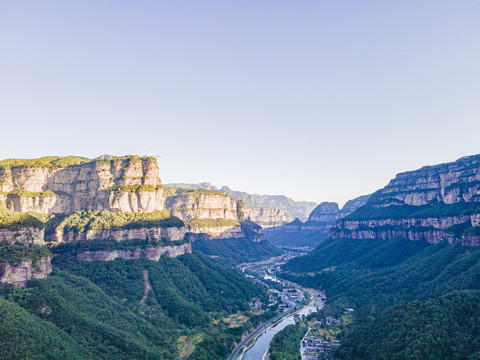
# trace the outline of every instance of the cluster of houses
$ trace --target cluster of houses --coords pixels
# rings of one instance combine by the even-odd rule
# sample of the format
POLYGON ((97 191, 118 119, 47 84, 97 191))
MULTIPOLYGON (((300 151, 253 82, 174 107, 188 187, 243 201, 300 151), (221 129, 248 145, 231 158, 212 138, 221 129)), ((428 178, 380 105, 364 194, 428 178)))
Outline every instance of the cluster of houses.
POLYGON ((251 303, 249 303, 249 304, 253 311, 254 310, 258 310, 262 308, 262 303, 258 297, 255 297, 251 303))
POLYGON ((332 317, 328 316, 326 319, 326 325, 330 326, 340 324, 341 322, 341 321, 332 317))
POLYGON ((302 350, 302 360, 315 360, 323 358, 332 358, 333 354, 333 348, 340 346, 340 340, 325 340, 313 337, 314 336, 308 336, 303 339, 301 344, 302 350))

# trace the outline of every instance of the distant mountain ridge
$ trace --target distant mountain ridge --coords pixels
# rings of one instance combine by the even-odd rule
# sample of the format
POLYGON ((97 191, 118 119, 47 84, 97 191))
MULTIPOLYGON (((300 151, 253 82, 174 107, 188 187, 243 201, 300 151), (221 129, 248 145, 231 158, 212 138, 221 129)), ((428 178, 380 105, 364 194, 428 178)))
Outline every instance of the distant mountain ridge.
POLYGON ((314 202, 304 201, 296 201, 283 195, 266 195, 252 194, 245 192, 233 190, 226 186, 217 187, 208 182, 194 184, 190 183, 175 183, 165 184, 165 186, 174 187, 198 189, 203 189, 221 192, 230 196, 237 200, 243 200, 247 207, 255 208, 256 207, 276 207, 287 211, 291 214, 293 218, 298 218, 303 221, 307 220, 310 213, 318 204, 314 202))
POLYGON ((322 202, 311 212, 307 221, 303 222, 296 218, 293 222, 277 227, 265 231, 265 235, 269 241, 277 245, 284 246, 315 246, 328 238, 329 232, 338 220, 345 217, 366 204, 371 195, 364 195, 350 200, 340 209, 336 202, 322 202))
POLYGON ((468 245, 480 246, 480 154, 461 158, 454 162, 424 167, 420 169, 398 174, 389 184, 372 195, 365 206, 361 207, 337 223, 329 235, 334 238, 369 239, 392 239, 398 237, 407 238, 411 240, 425 240, 431 243, 447 242, 468 245))

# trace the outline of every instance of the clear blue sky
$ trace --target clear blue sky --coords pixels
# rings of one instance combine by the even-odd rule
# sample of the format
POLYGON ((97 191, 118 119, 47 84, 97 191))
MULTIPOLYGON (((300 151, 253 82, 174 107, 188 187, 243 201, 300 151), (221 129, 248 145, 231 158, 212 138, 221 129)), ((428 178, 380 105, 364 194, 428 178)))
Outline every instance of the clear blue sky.
POLYGON ((287 195, 299 200, 342 202, 384 186, 396 173, 430 164, 452 161, 464 155, 480 153, 480 1, 284 1, 278 0, 196 1, 22 1, 0 0, 0 107, 1 137, 0 158, 77 154, 93 158, 101 154, 162 154, 159 164, 163 182, 210 182, 250 192, 287 195))

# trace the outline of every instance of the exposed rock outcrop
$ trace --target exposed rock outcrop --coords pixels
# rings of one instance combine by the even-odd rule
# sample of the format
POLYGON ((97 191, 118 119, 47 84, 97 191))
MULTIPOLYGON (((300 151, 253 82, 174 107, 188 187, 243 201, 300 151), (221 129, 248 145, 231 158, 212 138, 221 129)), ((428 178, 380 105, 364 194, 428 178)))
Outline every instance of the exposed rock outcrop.
POLYGON ((323 202, 315 208, 312 212, 309 217, 308 222, 315 223, 315 222, 320 223, 334 223, 339 218, 340 214, 340 210, 338 204, 334 202, 323 202))
POLYGON ((72 165, 61 168, 22 165, 18 166, 6 166, 0 167, 0 188, 2 192, 7 194, 5 200, 7 207, 11 210, 23 212, 34 211, 46 214, 55 213, 71 213, 82 209, 105 210, 116 212, 150 212, 156 210, 162 210, 164 206, 163 190, 158 177, 158 167, 155 158, 132 156, 124 157, 106 157, 76 165, 72 165))
POLYGON ((57 231, 47 240, 57 242, 71 242, 88 240, 113 239, 117 241, 134 240, 153 239, 171 241, 175 241, 184 239, 186 232, 185 226, 180 228, 176 227, 163 228, 161 227, 144 227, 136 229, 106 230, 101 230, 97 231, 91 230, 84 232, 69 232, 65 233, 62 231, 57 231))
POLYGON ((345 217, 352 213, 359 208, 365 205, 370 197, 373 195, 371 194, 367 194, 369 195, 364 195, 351 200, 347 201, 339 212, 338 220, 345 217))
POLYGON ((206 239, 249 238, 254 241, 261 241, 265 239, 260 227, 260 229, 255 228, 254 232, 245 232, 245 229, 252 227, 245 224, 250 222, 250 209, 247 209, 243 201, 237 201, 228 195, 218 192, 202 189, 165 188, 167 195, 165 206, 173 215, 187 222, 188 240, 195 241, 199 239, 206 239))
POLYGON ((207 227, 195 228, 188 228, 187 238, 189 241, 204 240, 227 239, 232 238, 239 239, 244 238, 249 241, 258 242, 264 241, 265 237, 262 228, 258 225, 250 221, 240 222, 240 225, 230 226, 207 227))
POLYGON ((212 227, 190 228, 189 231, 189 238, 192 242, 199 237, 213 239, 240 238, 245 237, 245 234, 242 229, 241 225, 234 226, 224 226, 212 227), (204 234, 206 236, 200 236, 204 234))
POLYGON ((275 226, 279 226, 294 220, 292 216, 285 210, 281 209, 277 207, 257 207, 253 208, 247 208, 248 219, 255 222, 264 228, 275 226))
POLYGON ((154 247, 138 248, 134 250, 108 250, 88 251, 77 253, 77 259, 84 261, 111 261, 118 258, 125 259, 140 259, 144 258, 149 260, 158 261, 162 256, 171 257, 175 257, 192 252, 191 243, 185 243, 185 244, 174 246, 158 246, 154 247))
POLYGON ((39 279, 46 278, 48 274, 52 271, 52 267, 50 262, 51 258, 43 258, 34 263, 30 259, 21 261, 14 265, 7 262, 0 263, 0 281, 2 282, 11 283, 23 287, 25 287, 28 280, 33 279, 39 279))
POLYGON ((2 228, 0 228, 0 242, 5 241, 11 244, 16 243, 23 244, 28 245, 26 244, 42 245, 44 240, 44 229, 39 229, 31 227, 20 227, 19 229, 13 230, 2 228))
POLYGON ((224 194, 218 193, 191 192, 189 193, 167 197, 165 207, 175 216, 183 220, 202 219, 208 218, 211 219, 225 219, 238 220, 237 208, 237 204, 236 200, 224 194))
POLYGON ((412 205, 416 206, 441 203, 452 204, 462 202, 476 202, 480 201, 480 155, 474 156, 464 157, 454 162, 432 166, 427 166, 415 171, 411 171, 398 174, 388 185, 374 194, 368 202, 369 205, 375 207, 386 207, 392 205, 412 205))
POLYGON ((331 230, 330 236, 334 238, 375 239, 389 239, 397 237, 403 237, 412 240, 422 240, 432 243, 446 242, 480 246, 480 155, 460 158, 457 162, 425 167, 418 170, 399 174, 384 188, 378 191, 368 200, 367 204, 337 223, 331 230))
POLYGON ((229 187, 225 186, 219 188, 207 182, 204 183, 192 184, 185 183, 169 184, 166 185, 168 186, 193 189, 203 189, 220 192, 228 195, 239 201, 243 201, 248 208, 278 208, 286 211, 291 217, 291 221, 297 217, 303 221, 307 219, 312 210, 318 205, 314 202, 302 201, 295 201, 283 195, 265 195, 251 194, 244 192, 232 190, 229 187))

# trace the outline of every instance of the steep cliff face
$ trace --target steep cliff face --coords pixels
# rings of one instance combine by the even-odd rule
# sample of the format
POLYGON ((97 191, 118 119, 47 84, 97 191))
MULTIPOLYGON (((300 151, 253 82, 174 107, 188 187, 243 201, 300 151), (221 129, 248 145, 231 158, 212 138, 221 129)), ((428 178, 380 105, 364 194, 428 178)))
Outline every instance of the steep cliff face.
POLYGON ((158 168, 155 158, 143 158, 137 156, 105 157, 79 164, 60 167, 42 163, 38 164, 27 161, 25 165, 0 165, 0 189, 6 196, 6 206, 11 210, 23 212, 34 211, 46 214, 55 213, 70 213, 82 209, 104 210, 124 212, 150 212, 156 210, 162 210, 164 205, 163 191, 158 176, 158 168))
POLYGON ((236 200, 222 192, 214 191, 209 189, 197 188, 192 189, 186 188, 167 187, 167 194, 166 207, 176 216, 184 220, 207 218, 212 219, 229 219, 241 221, 249 220, 255 222, 263 227, 279 226, 293 220, 293 218, 287 211, 277 207, 247 207, 243 200, 236 200))
POLYGON ((232 226, 221 226, 209 227, 189 228, 189 232, 188 236, 191 241, 194 241, 200 238, 205 239, 217 239, 236 238, 240 238, 245 237, 245 233, 242 230, 241 225, 234 225, 232 226))
POLYGON ((16 243, 27 245, 33 244, 34 245, 42 245, 44 240, 44 229, 40 229, 31 227, 20 227, 14 230, 10 229, 0 228, 0 242, 5 241, 11 244, 16 243))
MULTIPOLYGON (((174 217, 167 211, 163 211, 165 200, 159 178, 158 167, 154 158, 133 156, 117 157, 103 156, 94 160, 75 157, 49 157, 31 160, 11 159, 0 161, 0 280, 24 286, 27 280, 46 276, 51 270, 50 260, 51 254, 44 245, 44 241, 56 243, 51 249, 57 253, 72 252, 81 260, 112 260, 118 257, 129 259, 147 258, 156 261, 162 256, 177 256, 191 251, 191 245, 185 241, 186 230, 185 225, 180 219, 174 217)), ((222 194, 221 199, 207 195, 196 199, 196 204, 186 202, 195 216, 218 216, 223 213, 224 218, 235 218, 237 211, 236 201, 222 194)))
POLYGON ((364 195, 348 201, 345 204, 339 212, 338 220, 345 217, 352 213, 359 208, 365 205, 370 197, 373 195, 371 194, 367 194, 369 195, 364 195))
POLYGON ((460 159, 453 163, 425 167, 419 170, 399 174, 384 188, 376 192, 369 200, 366 205, 337 223, 330 233, 332 238, 374 239, 378 238, 387 239, 398 237, 404 237, 413 240, 423 240, 433 243, 446 241, 450 243, 459 243, 463 245, 480 245, 480 155, 460 159))
POLYGON ((275 226, 279 226, 294 220, 292 216, 285 210, 281 209, 277 207, 258 207, 254 208, 247 208, 247 218, 250 220, 255 222, 261 226, 265 228, 275 226))
POLYGON ((44 239, 44 224, 40 219, 30 214, 16 213, 3 209, 0 212, 0 282, 6 282, 13 283, 17 285, 24 286, 29 279, 36 278, 44 278, 51 271, 51 267, 50 263, 51 255, 50 251, 41 246, 44 239))
POLYGON ((278 208, 286 211, 291 216, 291 220, 298 218, 303 221, 305 221, 310 213, 317 205, 315 202, 297 201, 282 195, 265 195, 251 194, 244 192, 233 190, 226 186, 217 187, 207 182, 203 183, 193 184, 186 183, 168 184, 166 186, 193 189, 204 189, 223 193, 228 195, 239 201, 243 201, 248 208, 278 208))
POLYGON ((462 158, 452 163, 443 164, 432 166, 427 166, 415 171, 411 171, 398 174, 386 187, 376 192, 369 201, 369 205, 375 207, 386 207, 392 205, 412 205, 416 206, 441 203, 452 204, 462 202, 480 202, 480 155, 476 155, 462 158))
POLYGON ((260 226, 252 221, 251 215, 257 215, 257 220, 261 215, 265 220, 270 220, 277 216, 281 215, 283 211, 264 212, 260 210, 252 212, 245 205, 244 201, 237 201, 231 197, 222 193, 203 189, 186 189, 182 188, 166 187, 166 208, 174 215, 185 221, 188 233, 187 236, 190 241, 222 239, 237 239, 244 238, 256 242, 266 240, 260 226), (271 219, 267 218, 270 213, 271 219))
POLYGON ((212 192, 194 191, 189 192, 185 192, 175 195, 167 197, 165 206, 173 215, 178 217, 183 220, 202 219, 225 219, 238 220, 237 208, 237 204, 236 200, 224 194, 212 192))
POLYGON ((28 280, 46 278, 48 274, 52 271, 51 258, 43 258, 33 263, 30 259, 21 261, 16 264, 12 264, 5 262, 0 263, 0 282, 11 283, 23 287, 25 287, 28 280))
POLYGON ((312 212, 309 217, 309 222, 322 222, 333 223, 339 218, 340 210, 338 204, 334 202, 323 202, 315 208, 312 212))
POLYGON ((261 226, 249 220, 237 224, 236 225, 218 226, 207 226, 197 227, 187 226, 187 239, 192 242, 200 240, 236 239, 243 239, 255 242, 260 242, 266 240, 261 226))
POLYGON ((192 252, 191 243, 186 243, 178 246, 162 246, 139 248, 132 250, 109 250, 87 251, 81 252, 77 254, 77 259, 84 261, 111 261, 118 258, 125 259, 139 259, 143 258, 155 261, 158 261, 162 256, 169 257, 175 257, 192 252))
POLYGON ((124 229, 90 230, 83 232, 69 232, 57 231, 48 238, 49 241, 58 242, 71 242, 91 240, 112 239, 118 241, 152 239, 171 241, 181 240, 185 237, 186 231, 185 227, 180 228, 176 227, 163 228, 161 227, 142 227, 144 228, 132 229, 124 229))

